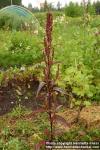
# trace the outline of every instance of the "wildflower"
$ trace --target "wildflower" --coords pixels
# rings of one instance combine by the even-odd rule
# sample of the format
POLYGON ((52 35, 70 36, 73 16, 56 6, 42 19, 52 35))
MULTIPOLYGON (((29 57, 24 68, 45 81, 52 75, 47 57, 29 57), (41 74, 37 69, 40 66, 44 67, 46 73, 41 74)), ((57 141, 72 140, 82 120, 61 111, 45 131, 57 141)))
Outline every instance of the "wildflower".
POLYGON ((20 69, 21 71, 25 71, 25 67, 23 65, 20 69))
POLYGON ((11 104, 14 104, 13 100, 12 102, 11 100, 11 104))
POLYGON ((38 35, 38 30, 34 30, 34 34, 38 35))

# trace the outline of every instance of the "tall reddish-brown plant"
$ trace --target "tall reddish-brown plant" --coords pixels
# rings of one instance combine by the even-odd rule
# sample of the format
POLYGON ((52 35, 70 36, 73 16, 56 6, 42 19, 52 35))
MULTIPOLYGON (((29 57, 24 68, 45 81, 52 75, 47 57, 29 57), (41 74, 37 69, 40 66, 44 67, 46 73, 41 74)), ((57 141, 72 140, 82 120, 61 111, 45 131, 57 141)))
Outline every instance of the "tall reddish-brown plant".
POLYGON ((48 110, 50 122, 51 134, 51 141, 53 137, 53 129, 52 114, 52 110, 51 112, 52 107, 53 93, 52 89, 53 91, 53 86, 51 76, 51 68, 53 64, 53 60, 54 52, 51 44, 52 42, 52 33, 53 21, 53 17, 51 13, 49 13, 47 14, 46 29, 46 35, 44 39, 44 51, 43 49, 44 56, 45 66, 44 71, 44 75, 45 79, 44 79, 46 83, 47 88, 46 89, 47 98, 48 102, 48 108, 49 112, 48 110))
POLYGON ((40 84, 37 91, 37 96, 39 95, 40 91, 44 88, 45 88, 44 97, 45 103, 45 107, 43 107, 45 112, 47 112, 49 116, 50 128, 50 139, 48 140, 52 141, 54 137, 54 123, 56 119, 60 120, 61 121, 65 124, 66 124, 66 121, 61 116, 57 115, 56 116, 56 111, 60 108, 58 107, 57 107, 56 103, 56 99, 55 99, 57 91, 59 93, 64 93, 64 91, 58 87, 57 86, 55 82, 57 79, 59 75, 59 64, 58 66, 57 73, 56 71, 55 78, 52 77, 52 67, 54 64, 54 50, 52 46, 52 38, 53 22, 53 17, 52 13, 48 12, 47 15, 46 26, 45 31, 46 31, 44 39, 44 46, 43 53, 45 65, 44 70, 44 81, 40 83, 40 84))

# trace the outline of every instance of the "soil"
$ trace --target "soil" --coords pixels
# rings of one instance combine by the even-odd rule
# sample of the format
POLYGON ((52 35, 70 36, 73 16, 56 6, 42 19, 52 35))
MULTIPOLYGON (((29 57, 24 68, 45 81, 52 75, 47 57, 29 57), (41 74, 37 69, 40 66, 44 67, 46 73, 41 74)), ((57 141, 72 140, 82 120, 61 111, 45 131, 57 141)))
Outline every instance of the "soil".
POLYGON ((28 81, 30 82, 24 83, 23 84, 19 82, 12 84, 11 80, 7 85, 7 86, 0 87, 0 115, 3 115, 11 111, 12 111, 12 109, 16 106, 20 104, 21 105, 27 107, 25 108, 29 108, 33 110, 36 109, 37 105, 36 100, 36 93, 39 83, 40 82, 33 80, 35 81, 28 81), (28 83, 28 85, 26 84, 28 83), (28 87, 29 86, 31 87, 28 87))
MULTIPOLYGON (((39 81, 35 78, 31 77, 24 80, 15 80, 9 81, 6 85, 0 86, 0 115, 3 115, 7 113, 11 112, 14 107, 20 104, 21 105, 26 107, 27 108, 31 109, 32 111, 36 111, 37 109, 41 109, 41 104, 43 104, 44 97, 40 98, 36 99, 36 95, 39 84, 39 81)), ((90 106, 92 107, 83 108, 80 114, 80 117, 79 122, 88 127, 92 126, 96 126, 95 125, 100 128, 100 106, 90 106)), ((75 123, 75 121, 77 117, 77 109, 73 109, 67 108, 66 111, 63 112, 58 115, 63 116, 68 123, 71 124, 75 123)), ((63 104, 62 99, 62 97, 58 96, 57 101, 59 98, 59 102, 58 105, 62 105, 65 106, 66 102, 66 100, 63 104)), ((42 94, 44 93, 43 91, 42 94)))
MULTIPOLYGON (((42 105, 44 100, 44 91, 42 91, 40 97, 39 96, 37 100, 36 97, 36 95, 39 84, 39 82, 36 78, 32 77, 29 78, 24 80, 16 79, 14 79, 8 82, 7 84, 0 87, 0 116, 5 114, 11 112, 13 108, 20 104, 21 105, 26 107, 27 108, 32 109, 30 110, 34 111, 38 109, 41 108, 42 105)), ((59 104, 57 105, 65 105, 66 102, 64 101, 63 103, 64 97, 63 99, 58 95, 57 101, 59 101, 59 104)))

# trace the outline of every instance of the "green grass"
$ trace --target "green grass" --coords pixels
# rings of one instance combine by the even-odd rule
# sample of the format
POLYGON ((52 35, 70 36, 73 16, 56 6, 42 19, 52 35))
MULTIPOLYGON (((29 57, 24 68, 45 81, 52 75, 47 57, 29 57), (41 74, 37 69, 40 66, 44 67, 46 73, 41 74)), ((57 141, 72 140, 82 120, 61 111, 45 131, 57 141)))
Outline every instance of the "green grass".
MULTIPOLYGON (((28 109, 22 108, 17 107, 10 113, 2 117, 0 117, 0 149, 3 150, 33 150, 35 145, 39 143, 40 141, 44 140, 48 140, 48 136, 45 131, 50 128, 49 127, 48 117, 46 113, 39 113, 35 118, 34 115, 30 117, 25 117, 27 116, 33 112, 28 109), (15 113, 15 109, 17 110, 16 115, 15 113), (24 115, 23 113, 24 111, 24 115), (20 116, 19 114, 20 112, 20 116), (45 125, 44 123, 45 121, 45 125)), ((59 136, 59 135, 55 137, 55 141, 77 141, 99 141, 100 133, 100 129, 94 129, 96 128, 90 129, 86 129, 81 126, 78 124, 76 124, 74 128, 67 132, 66 132, 59 136)))
POLYGON ((45 129, 49 127, 49 124, 47 120, 47 116, 44 112, 44 114, 40 114, 40 112, 35 118, 34 115, 29 118, 30 117, 26 117, 33 112, 28 109, 22 108, 17 107, 10 113, 0 118, 0 149, 3 150, 14 150, 32 150, 37 143, 42 140, 45 139, 44 134, 43 136, 43 131, 45 131, 45 129), (15 114, 15 110, 16 108, 17 112, 15 114), (44 123, 45 120, 45 125, 44 123), (4 126, 1 125, 3 124, 4 126), (23 113, 24 111, 24 115, 23 113), (41 125, 40 123, 41 121, 41 125))

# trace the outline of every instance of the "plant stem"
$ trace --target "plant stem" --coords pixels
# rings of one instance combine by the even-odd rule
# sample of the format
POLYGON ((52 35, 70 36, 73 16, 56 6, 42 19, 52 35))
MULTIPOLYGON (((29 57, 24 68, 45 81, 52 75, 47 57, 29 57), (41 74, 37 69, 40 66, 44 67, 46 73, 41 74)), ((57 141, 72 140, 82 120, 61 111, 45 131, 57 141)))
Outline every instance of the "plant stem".
POLYGON ((54 140, 53 139, 53 128, 52 113, 52 104, 53 98, 52 93, 53 89, 52 82, 51 74, 51 70, 53 63, 53 52, 54 54, 52 47, 51 42, 52 44, 52 33, 53 17, 52 15, 49 11, 47 14, 46 29, 46 35, 44 39, 44 52, 43 50, 45 65, 44 73, 45 77, 45 81, 47 86, 47 92, 46 90, 47 95, 48 107, 49 113, 48 111, 49 116, 50 126, 50 141, 54 140))

